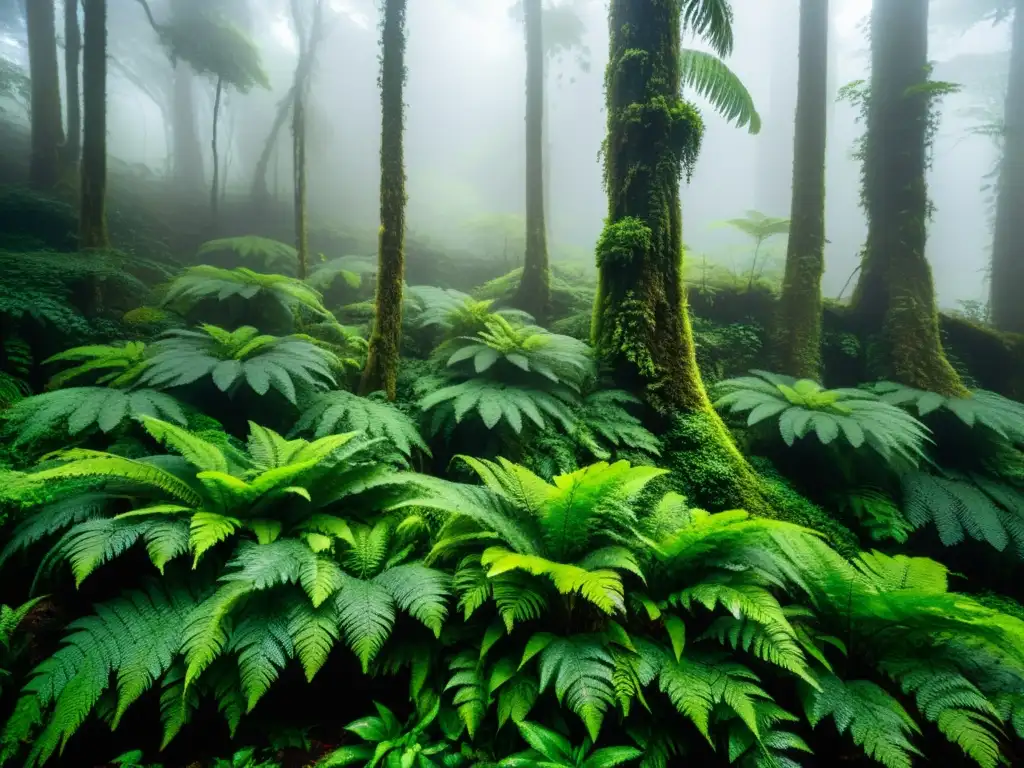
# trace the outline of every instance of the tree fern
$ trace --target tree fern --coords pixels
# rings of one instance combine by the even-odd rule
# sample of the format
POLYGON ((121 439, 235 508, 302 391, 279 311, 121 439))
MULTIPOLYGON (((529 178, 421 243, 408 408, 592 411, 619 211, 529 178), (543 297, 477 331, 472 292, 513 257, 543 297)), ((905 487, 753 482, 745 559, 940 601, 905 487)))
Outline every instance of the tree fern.
POLYGON ((759 133, 761 126, 761 119, 756 109, 752 96, 737 75, 728 67, 724 61, 713 54, 690 48, 683 48, 680 54, 680 60, 682 84, 684 88, 691 88, 698 95, 708 100, 720 115, 740 128, 746 127, 751 135, 759 133))
POLYGON ((863 389, 844 389, 826 390, 816 383, 761 371, 751 371, 755 375, 722 381, 715 388, 720 397, 715 402, 715 408, 726 408, 733 412, 749 412, 746 425, 753 426, 769 419, 777 419, 779 431, 787 446, 813 432, 821 444, 828 445, 840 437, 854 448, 867 447, 877 452, 887 461, 902 459, 916 464, 923 456, 923 445, 929 440, 927 428, 902 410, 884 401, 877 395, 863 389))
POLYGON ((265 395, 272 387, 293 403, 297 402, 297 390, 302 387, 315 391, 323 390, 336 383, 331 368, 342 365, 334 354, 300 335, 279 337, 259 334, 258 330, 248 325, 230 332, 216 326, 204 324, 197 330, 172 330, 151 346, 151 354, 138 380, 140 384, 158 387, 173 387, 191 384, 202 378, 210 377, 218 389, 229 393, 245 382, 256 394, 265 395))
POLYGON ((292 246, 273 239, 252 235, 240 236, 216 239, 204 242, 199 248, 196 254, 197 260, 202 261, 210 257, 228 253, 244 261, 252 260, 258 262, 259 268, 269 272, 294 274, 298 258, 297 250, 292 246))

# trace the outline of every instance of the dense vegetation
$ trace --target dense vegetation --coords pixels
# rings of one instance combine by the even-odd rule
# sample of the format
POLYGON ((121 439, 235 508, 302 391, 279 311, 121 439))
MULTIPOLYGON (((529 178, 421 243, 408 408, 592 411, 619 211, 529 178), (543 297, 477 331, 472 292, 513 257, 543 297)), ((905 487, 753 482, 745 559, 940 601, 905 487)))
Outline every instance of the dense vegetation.
MULTIPOLYGON (((725 766, 777 768, 824 765, 1017 765, 1024 759, 1024 612, 1018 575, 1024 551, 1024 413, 1018 381, 945 354, 941 323, 1015 360, 1016 338, 937 314, 923 246, 927 199, 923 176, 937 83, 902 82, 925 73, 926 49, 898 50, 928 26, 925 0, 876 0, 873 28, 873 54, 876 77, 858 92, 866 110, 864 198, 872 226, 854 306, 822 305, 823 114, 823 64, 802 66, 791 241, 781 282, 750 275, 713 274, 683 262, 679 186, 700 151, 702 116, 680 93, 687 86, 743 127, 759 123, 743 87, 716 56, 679 46, 684 25, 724 57, 732 50, 731 9, 725 0, 612 0, 605 163, 610 209, 591 270, 549 260, 544 219, 540 2, 527 2, 529 206, 523 268, 427 250, 404 236, 403 98, 406 0, 383 4, 381 208, 377 263, 347 255, 344 236, 306 223, 303 100, 318 37, 311 23, 276 134, 292 111, 296 204, 277 216, 257 177, 251 201, 221 201, 214 178, 207 236, 184 233, 126 198, 106 206, 104 133, 105 1, 86 0, 82 163, 54 132, 61 110, 33 112, 30 186, 0 192, 0 599, 0 765, 344 766, 725 766), (909 148, 912 164, 886 161, 909 148)), ((184 3, 166 20, 140 5, 179 65, 242 91, 265 82, 253 44, 223 17, 184 3)), ((30 18, 33 105, 53 96, 53 5, 30 18)), ((806 0, 802 39, 809 61, 827 62, 822 3, 806 0)), ((755 213, 733 222, 760 244, 790 225, 755 213)), ((192 185, 182 164, 172 184, 192 185)))

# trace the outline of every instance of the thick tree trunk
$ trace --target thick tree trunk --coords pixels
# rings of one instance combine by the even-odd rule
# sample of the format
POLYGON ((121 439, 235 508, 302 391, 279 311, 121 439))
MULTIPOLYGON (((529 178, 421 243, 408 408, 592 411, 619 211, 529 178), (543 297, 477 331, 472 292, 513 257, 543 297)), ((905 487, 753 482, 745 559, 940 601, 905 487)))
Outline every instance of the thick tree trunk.
POLYGON ((395 399, 400 351, 404 269, 405 212, 406 203, 404 153, 403 148, 404 110, 406 0, 385 0, 381 40, 382 51, 380 80, 382 110, 380 216, 375 322, 369 343, 368 356, 360 384, 362 394, 384 389, 389 399, 395 399))
POLYGON ((80 248, 100 248, 109 246, 105 208, 107 173, 106 130, 106 69, 107 65, 106 28, 107 0, 83 0, 84 14, 83 85, 83 140, 80 179, 81 189, 80 212, 80 248))
POLYGON ((81 54, 81 35, 78 16, 80 0, 65 0, 64 26, 65 44, 64 54, 65 84, 67 108, 67 131, 61 155, 62 170, 68 178, 74 179, 77 175, 81 152, 81 134, 82 130, 80 78, 79 74, 81 54))
POLYGON ((990 282, 990 310, 992 322, 998 330, 1024 334, 1024 302, 1019 295, 1024 284, 1024 0, 1016 0, 1013 27, 1009 78, 1004 111, 1004 145, 999 177, 990 282))
POLYGON ((828 74, 829 0, 801 0, 798 84, 795 131, 791 220, 783 284, 775 331, 777 359, 780 371, 794 376, 818 380, 820 376, 821 317, 822 307, 821 281, 824 270, 825 161, 828 106, 828 74))
POLYGON ((172 151, 175 187, 179 193, 194 194, 204 187, 204 178, 202 151, 198 133, 195 108, 194 75, 188 63, 178 60, 175 65, 173 89, 173 147, 172 151))
POLYGON ((550 307, 550 278, 545 219, 544 112, 545 95, 543 33, 541 0, 526 0, 524 5, 526 34, 527 69, 526 108, 526 241, 523 274, 513 303, 519 308, 531 313, 540 322, 546 320, 550 307))
POLYGON ((219 161, 218 134, 218 126, 223 90, 223 79, 218 78, 216 84, 212 120, 211 151, 212 149, 212 178, 210 194, 210 203, 211 215, 214 222, 217 220, 219 199, 218 195, 220 174, 219 161))
POLYGON ((26 18, 31 86, 31 131, 30 184, 37 189, 50 189, 56 185, 60 176, 59 154, 63 139, 59 73, 56 39, 54 0, 26 0, 26 18))
POLYGON ((757 478, 711 406, 698 369, 682 278, 682 220, 680 189, 682 171, 691 169, 699 151, 703 122, 693 106, 680 99, 680 3, 657 0, 612 0, 610 8, 610 54, 606 78, 608 129, 605 151, 605 176, 609 207, 605 227, 597 246, 599 277, 592 334, 599 356, 609 364, 623 388, 645 393, 650 404, 661 414, 693 415, 702 425, 702 450, 727 471, 729 488, 721 493, 723 503, 757 512, 768 511, 757 478))
POLYGON ((949 396, 966 394, 966 390, 943 353, 931 270, 926 258, 928 206, 926 179, 931 97, 924 85, 927 79, 928 0, 874 0, 871 21, 872 63, 864 163, 864 192, 869 228, 859 279, 852 302, 866 332, 877 340, 877 374, 916 387, 949 396))

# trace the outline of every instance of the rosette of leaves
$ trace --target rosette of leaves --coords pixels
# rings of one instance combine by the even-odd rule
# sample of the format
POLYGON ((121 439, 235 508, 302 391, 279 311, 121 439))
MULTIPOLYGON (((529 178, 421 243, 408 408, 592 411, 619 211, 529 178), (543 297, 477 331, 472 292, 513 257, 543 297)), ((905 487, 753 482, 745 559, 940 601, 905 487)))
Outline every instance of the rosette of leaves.
POLYGON ((813 434, 823 446, 841 439, 855 449, 866 447, 875 451, 889 462, 901 459, 916 464, 924 457, 924 444, 930 440, 928 428, 904 410, 884 401, 876 394, 868 390, 848 388, 826 389, 816 382, 753 369, 752 375, 724 380, 715 386, 716 399, 714 407, 736 413, 747 413, 746 423, 749 428, 772 419, 776 422, 779 434, 787 446, 793 446, 797 440, 813 434))

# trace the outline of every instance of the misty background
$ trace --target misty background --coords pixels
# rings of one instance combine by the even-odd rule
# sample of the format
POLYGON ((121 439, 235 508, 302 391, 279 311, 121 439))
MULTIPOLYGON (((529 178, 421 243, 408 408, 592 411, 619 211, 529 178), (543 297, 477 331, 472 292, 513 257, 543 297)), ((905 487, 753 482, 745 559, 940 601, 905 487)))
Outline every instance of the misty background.
MULTIPOLYGON (((523 31, 510 0, 433 0, 409 3, 406 151, 409 236, 442 247, 469 248, 490 256, 522 260, 525 202, 525 60, 523 31)), ((701 108, 707 125, 703 149, 693 177, 683 191, 684 236, 690 259, 705 259, 744 272, 751 267, 751 240, 721 222, 753 210, 781 218, 789 215, 797 76, 798 0, 736 0, 735 53, 727 62, 749 88, 764 123, 758 136, 732 126, 708 108, 701 108)), ((962 83, 964 90, 942 101, 942 117, 929 182, 935 210, 927 244, 940 306, 950 308, 986 298, 985 271, 991 246, 989 179, 999 151, 981 128, 990 114, 999 115, 1006 79, 983 54, 1009 49, 1009 28, 979 25, 967 30, 936 22, 929 47, 937 79, 962 83)), ((309 204, 312 221, 371 235, 377 227, 380 135, 378 12, 374 0, 333 0, 314 75, 309 106, 309 204)), ((606 212, 599 153, 605 130, 603 80, 608 40, 606 0, 556 0, 574 12, 544 42, 556 48, 549 57, 547 102, 548 222, 553 259, 588 264, 606 212)), ((172 68, 136 0, 111 0, 108 139, 111 162, 127 164, 136 174, 163 175, 169 172, 172 68)), ((236 19, 258 44, 272 89, 226 94, 219 129, 226 193, 247 194, 277 106, 291 84, 298 54, 286 0, 241 1, 236 19)), ((867 227, 859 203, 859 167, 850 154, 862 129, 855 106, 837 101, 830 114, 827 179, 825 296, 838 297, 856 268, 867 227)), ((832 0, 832 96, 845 84, 866 77, 870 58, 865 26, 872 0, 832 0)), ((205 175, 209 180, 213 82, 195 77, 198 128, 205 151, 205 175)), ((269 187, 287 198, 291 187, 290 134, 283 130, 271 165, 269 187)), ((15 28, 0 40, 2 56, 28 67, 25 37, 15 28)), ((766 270, 780 269, 786 242, 778 237, 761 251, 766 270)))

